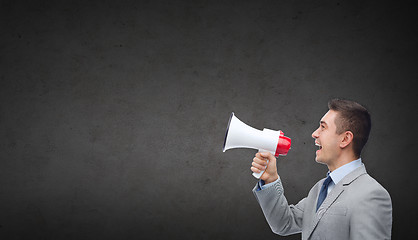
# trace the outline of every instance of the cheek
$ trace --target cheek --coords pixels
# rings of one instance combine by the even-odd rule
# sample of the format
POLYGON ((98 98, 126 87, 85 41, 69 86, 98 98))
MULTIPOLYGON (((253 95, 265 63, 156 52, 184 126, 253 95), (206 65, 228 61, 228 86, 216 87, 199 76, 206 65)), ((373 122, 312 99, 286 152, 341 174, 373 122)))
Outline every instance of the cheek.
POLYGON ((330 137, 330 138, 327 139, 327 148, 332 151, 333 150, 337 148, 338 148, 338 139, 330 137))
POLYGON ((336 139, 332 136, 325 132, 323 132, 321 136, 321 144, 322 146, 327 148, 328 149, 334 149, 337 144, 337 143, 336 139))

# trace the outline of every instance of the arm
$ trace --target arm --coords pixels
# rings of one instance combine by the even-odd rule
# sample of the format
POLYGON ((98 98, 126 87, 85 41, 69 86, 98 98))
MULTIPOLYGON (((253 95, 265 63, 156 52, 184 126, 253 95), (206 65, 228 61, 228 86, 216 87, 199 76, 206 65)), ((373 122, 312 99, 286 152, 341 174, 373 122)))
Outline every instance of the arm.
POLYGON ((283 193, 284 192, 281 181, 279 180, 271 186, 265 189, 257 191, 257 186, 252 190, 257 200, 261 207, 267 221, 270 227, 274 233, 281 235, 288 235, 297 233, 301 232, 304 207, 305 199, 302 199, 298 204, 294 205, 289 205, 283 193))
POLYGON ((287 200, 283 194, 284 192, 283 186, 277 173, 276 158, 269 153, 257 153, 252 165, 251 170, 255 172, 266 169, 264 173, 261 177, 267 184, 273 182, 274 184, 264 189, 259 190, 257 185, 253 190, 253 192, 264 213, 265 217, 273 232, 280 235, 288 235, 301 232, 303 214, 305 203, 305 199, 301 200, 297 205, 288 205, 287 200), (267 159, 269 160, 268 165, 267 164, 267 159))

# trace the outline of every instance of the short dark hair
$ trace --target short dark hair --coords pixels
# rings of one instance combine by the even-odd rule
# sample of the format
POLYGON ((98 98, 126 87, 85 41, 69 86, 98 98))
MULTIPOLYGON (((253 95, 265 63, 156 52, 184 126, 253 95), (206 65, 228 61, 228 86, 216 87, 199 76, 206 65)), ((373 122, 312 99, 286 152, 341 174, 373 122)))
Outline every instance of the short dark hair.
POLYGON ((354 154, 359 157, 364 146, 368 140, 371 128, 371 118, 369 113, 365 107, 356 102, 348 100, 342 99, 331 99, 328 103, 329 110, 333 110, 337 112, 337 116, 335 120, 336 127, 336 133, 340 134, 346 131, 351 131, 353 134, 353 146, 354 154))

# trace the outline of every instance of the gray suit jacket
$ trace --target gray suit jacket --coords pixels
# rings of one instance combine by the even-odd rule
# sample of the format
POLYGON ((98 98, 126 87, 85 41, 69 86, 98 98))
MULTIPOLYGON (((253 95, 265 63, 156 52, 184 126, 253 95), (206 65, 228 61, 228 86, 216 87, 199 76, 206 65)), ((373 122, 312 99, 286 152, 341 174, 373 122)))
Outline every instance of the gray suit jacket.
POLYGON ((392 217, 392 205, 390 195, 378 182, 368 175, 363 165, 346 176, 341 180, 327 196, 316 213, 316 206, 318 197, 324 178, 316 183, 310 191, 308 196, 295 205, 289 205, 284 195, 284 190, 280 180, 272 186, 262 190, 257 191, 257 186, 252 190, 255 196, 260 205, 269 225, 274 233, 281 235, 288 235, 302 232, 302 239, 329 239, 333 240, 356 239, 364 239, 368 240, 377 239, 391 239, 392 217))

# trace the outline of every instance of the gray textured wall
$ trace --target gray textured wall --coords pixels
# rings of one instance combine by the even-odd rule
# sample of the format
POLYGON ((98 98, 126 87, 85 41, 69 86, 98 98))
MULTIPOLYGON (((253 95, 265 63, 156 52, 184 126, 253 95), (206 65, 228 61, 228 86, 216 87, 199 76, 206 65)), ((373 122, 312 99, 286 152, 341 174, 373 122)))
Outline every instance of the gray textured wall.
MULTIPOLYGON (((367 106, 372 114, 373 130, 362 158, 369 172, 391 193, 394 211, 393 239, 407 239, 418 223, 416 201, 411 195, 417 181, 415 160, 417 108, 415 100, 417 72, 417 47, 416 10, 407 5, 365 1, 175 1, 97 2, 31 1, 27 3, 16 1, 0 1, 1 32, 0 53, 1 74, 0 91, 0 239, 263 239, 280 238, 271 232, 251 191, 256 181, 249 170, 254 151, 249 149, 221 151, 227 121, 232 110, 243 121, 257 128, 282 129, 293 141, 292 149, 288 156, 279 160, 279 169, 289 202, 295 203, 305 196, 313 184, 325 175, 327 168, 314 162, 315 148, 311 135, 323 114, 327 111, 327 101, 333 97, 353 99, 367 106)), ((282 239, 301 239, 297 235, 282 239)))

